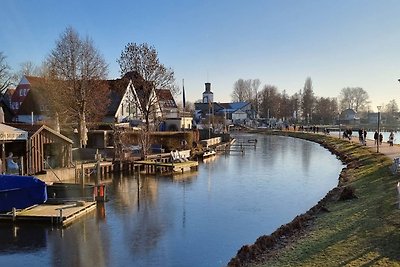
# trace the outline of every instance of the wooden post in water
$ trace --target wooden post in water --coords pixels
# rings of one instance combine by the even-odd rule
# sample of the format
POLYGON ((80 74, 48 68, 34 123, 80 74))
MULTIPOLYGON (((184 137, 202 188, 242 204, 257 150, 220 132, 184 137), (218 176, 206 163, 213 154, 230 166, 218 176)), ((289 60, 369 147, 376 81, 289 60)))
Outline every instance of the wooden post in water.
POLYGON ((84 189, 85 183, 84 179, 85 179, 84 169, 83 162, 81 164, 81 168, 80 179, 82 190, 84 189))
POLYGON ((398 209, 400 209, 400 182, 397 183, 398 198, 398 209))
POLYGON ((95 157, 96 161, 96 174, 95 185, 97 186, 99 183, 101 172, 101 168, 100 164, 101 160, 101 154, 98 153, 98 149, 97 148, 95 157))

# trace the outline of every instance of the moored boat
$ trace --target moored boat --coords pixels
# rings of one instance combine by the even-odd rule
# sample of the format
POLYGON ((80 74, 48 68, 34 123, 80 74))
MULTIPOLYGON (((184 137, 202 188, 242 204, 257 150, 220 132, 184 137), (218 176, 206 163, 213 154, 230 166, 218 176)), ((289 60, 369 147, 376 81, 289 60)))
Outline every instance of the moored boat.
POLYGON ((47 195, 46 184, 38 178, 31 176, 7 175, 0 175, 0 212, 6 212, 10 211, 14 208, 18 209, 22 209, 38 204, 44 203, 47 199, 47 195))
POLYGON ((205 150, 203 154, 203 158, 211 157, 212 156, 216 155, 216 151, 212 149, 208 149, 206 150, 205 150))

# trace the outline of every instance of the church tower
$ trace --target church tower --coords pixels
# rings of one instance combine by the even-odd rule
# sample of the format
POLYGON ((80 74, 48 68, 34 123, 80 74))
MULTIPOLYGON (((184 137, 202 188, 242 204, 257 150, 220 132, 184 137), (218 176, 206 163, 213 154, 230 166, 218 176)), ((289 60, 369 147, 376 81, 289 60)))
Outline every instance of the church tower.
POLYGON ((205 92, 204 90, 203 95, 202 102, 205 103, 213 103, 213 92, 211 92, 211 83, 205 83, 205 92))

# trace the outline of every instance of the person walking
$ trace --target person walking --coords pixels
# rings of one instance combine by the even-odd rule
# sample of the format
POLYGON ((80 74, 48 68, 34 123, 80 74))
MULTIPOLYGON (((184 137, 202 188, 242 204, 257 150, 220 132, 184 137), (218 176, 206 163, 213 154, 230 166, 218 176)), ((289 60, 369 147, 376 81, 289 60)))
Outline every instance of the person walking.
POLYGON ((392 146, 393 146, 394 140, 394 134, 392 130, 389 136, 389 145, 392 146))
POLYGON ((373 144, 378 145, 378 131, 375 131, 374 135, 374 139, 375 143, 373 144))
POLYGON ((367 137, 366 139, 367 135, 367 132, 364 128, 363 132, 364 130, 364 137, 363 142, 364 140, 364 146, 368 145, 367 144, 367 137))

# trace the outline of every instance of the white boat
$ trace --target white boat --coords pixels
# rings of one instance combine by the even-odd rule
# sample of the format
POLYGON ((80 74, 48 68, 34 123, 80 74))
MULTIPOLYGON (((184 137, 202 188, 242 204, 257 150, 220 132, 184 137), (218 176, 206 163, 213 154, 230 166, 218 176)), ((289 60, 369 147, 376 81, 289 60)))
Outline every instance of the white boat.
POLYGON ((208 149, 206 150, 205 150, 203 154, 203 158, 211 157, 212 156, 216 155, 216 151, 212 149, 208 149))

